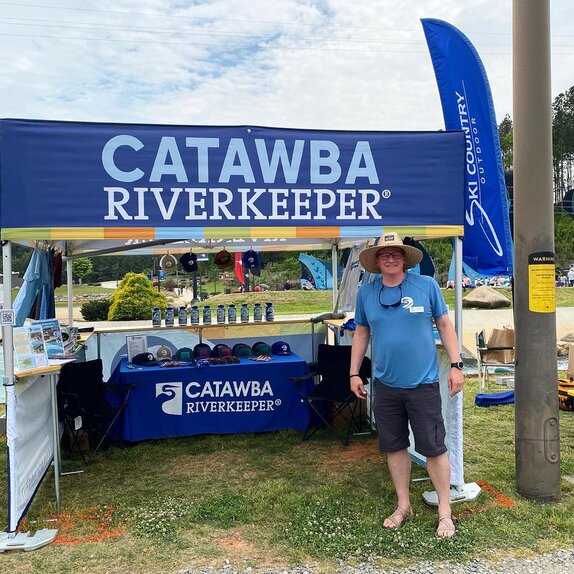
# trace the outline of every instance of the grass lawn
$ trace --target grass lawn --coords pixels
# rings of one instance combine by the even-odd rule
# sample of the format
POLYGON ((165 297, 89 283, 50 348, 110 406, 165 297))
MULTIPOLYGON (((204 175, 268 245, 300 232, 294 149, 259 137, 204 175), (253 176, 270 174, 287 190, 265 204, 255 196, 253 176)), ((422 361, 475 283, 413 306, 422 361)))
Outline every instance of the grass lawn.
MULTIPOLYGON (((125 572, 129 573, 174 572, 191 567, 232 565, 237 570, 309 565, 319 572, 335 572, 339 558, 355 564, 371 557, 375 566, 388 568, 421 560, 446 560, 463 561, 475 558, 497 560, 504 556, 524 556, 559 548, 571 548, 573 543, 574 485, 563 479, 561 500, 551 505, 524 500, 515 493, 514 450, 514 407, 510 405, 482 409, 473 405, 478 382, 470 378, 464 395, 465 481, 479 481, 485 485, 478 500, 453 507, 458 518, 458 535, 454 541, 434 539, 435 511, 422 503, 421 493, 432 488, 428 480, 411 484, 417 518, 397 532, 382 530, 381 521, 396 506, 388 473, 374 436, 354 437, 348 449, 323 432, 304 444, 298 431, 251 434, 204 436, 142 442, 123 450, 113 447, 99 455, 83 474, 61 477, 62 516, 55 519, 53 477, 50 470, 31 507, 23 528, 31 531, 44 527, 59 527, 59 540, 38 552, 8 553, 1 555, 2 571, 26 574, 125 572)), ((561 412, 562 475, 574 476, 574 413, 561 412)), ((6 476, 0 473, 0 523, 6 524, 6 476)), ((0 439, 0 467, 6 467, 5 438, 0 439)), ((413 477, 425 477, 424 470, 413 466, 413 477)), ((83 468, 79 461, 66 465, 65 470, 83 468)))
MULTIPOLYGON (((212 296, 200 305, 207 304, 213 305, 234 303, 238 306, 242 303, 249 303, 251 307, 256 301, 263 304, 268 301, 273 301, 276 314, 317 314, 332 311, 333 307, 331 291, 313 291, 291 290, 289 291, 274 291, 254 293, 239 293, 225 294, 221 293, 212 296)), ((574 307, 574 288, 563 287, 556 289, 557 307, 574 307)), ((78 286, 74 285, 74 296, 80 296, 91 294, 112 294, 114 290, 101 287, 89 286, 78 286)), ((443 296, 450 309, 454 309, 454 289, 442 289, 443 296)), ((500 288, 499 292, 510 300, 511 296, 510 289, 500 288)), ((67 292, 65 286, 56 290, 56 295, 67 297, 67 292)), ((58 301, 56 306, 67 306, 67 301, 58 301)))

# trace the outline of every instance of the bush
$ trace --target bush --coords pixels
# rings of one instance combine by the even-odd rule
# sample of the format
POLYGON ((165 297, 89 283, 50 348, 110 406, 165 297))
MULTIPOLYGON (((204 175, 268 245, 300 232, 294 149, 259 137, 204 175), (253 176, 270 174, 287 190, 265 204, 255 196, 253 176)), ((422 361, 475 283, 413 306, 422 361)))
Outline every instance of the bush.
POLYGON ((127 273, 117 289, 112 296, 111 301, 112 302, 107 319, 112 321, 129 320, 136 320, 151 319, 152 309, 155 307, 165 308, 167 304, 166 297, 155 289, 149 279, 144 274, 127 273))
POLYGON ((174 291, 177 285, 175 280, 173 279, 167 279, 166 281, 165 279, 164 285, 165 289, 169 291, 174 291))
POLYGON ((111 304, 111 299, 99 299, 84 303, 80 309, 81 314, 84 320, 89 321, 104 321, 108 319, 108 315, 111 304))

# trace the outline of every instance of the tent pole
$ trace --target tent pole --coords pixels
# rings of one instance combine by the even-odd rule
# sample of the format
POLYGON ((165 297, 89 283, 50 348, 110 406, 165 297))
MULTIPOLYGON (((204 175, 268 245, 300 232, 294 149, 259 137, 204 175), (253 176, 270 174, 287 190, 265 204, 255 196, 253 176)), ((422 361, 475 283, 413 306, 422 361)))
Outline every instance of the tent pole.
MULTIPOLYGON (((12 292, 12 245, 10 241, 5 241, 2 245, 3 269, 3 305, 5 309, 13 309, 12 292)), ((13 325, 2 325, 2 331, 4 358, 4 384, 11 385, 14 379, 14 364, 13 341, 13 325)))
MULTIPOLYGON (((464 478, 463 453, 464 451, 462 421, 463 416, 462 409, 462 397, 463 391, 450 398, 449 407, 450 414, 449 419, 449 448, 451 459, 451 483, 455 488, 454 498, 461 495, 460 492, 465 487, 464 478)), ((461 357, 463 348, 462 343, 462 285, 463 271, 462 267, 463 259, 462 238, 457 236, 454 240, 455 258, 455 325, 461 357)), ((470 489, 474 492, 476 489, 473 487, 470 489)), ((470 497, 475 496, 472 493, 470 497)))
POLYGON ((462 354, 462 276, 463 272, 462 267, 462 239, 458 237, 454 239, 455 255, 455 328, 459 343, 459 350, 462 354))
POLYGON ((68 307, 68 322, 69 328, 73 328, 73 287, 72 264, 72 259, 66 256, 66 263, 67 285, 68 307))
POLYGON ((338 268, 337 264, 338 260, 338 246, 335 242, 332 246, 332 290, 333 308, 334 313, 338 310, 336 308, 338 297, 338 287, 337 272, 338 268))
MULTIPOLYGON (((9 387, 14 384, 14 363, 13 340, 13 325, 2 325, 2 343, 4 355, 4 374, 2 382, 6 391, 6 395, 14 390, 9 387)), ((6 309, 12 309, 13 302, 12 299, 12 249, 11 242, 5 240, 2 244, 3 270, 3 307, 6 309)), ((8 524, 8 538, 13 538, 17 534, 14 532, 10 532, 10 524, 8 524)), ((7 435, 8 433, 8 418, 10 413, 10 409, 6 408, 7 424, 7 435)), ((10 515, 10 500, 8 503, 8 512, 10 515)), ((6 396, 6 401, 8 405, 8 396, 6 396)))

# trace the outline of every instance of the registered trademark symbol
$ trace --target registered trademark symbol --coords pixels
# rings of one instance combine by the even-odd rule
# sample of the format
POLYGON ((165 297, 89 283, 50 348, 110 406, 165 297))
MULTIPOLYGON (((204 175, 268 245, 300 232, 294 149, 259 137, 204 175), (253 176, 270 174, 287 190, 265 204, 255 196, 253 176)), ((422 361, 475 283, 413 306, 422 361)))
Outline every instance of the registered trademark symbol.
POLYGON ((381 194, 383 199, 388 199, 391 195, 391 191, 388 189, 384 189, 381 194))
POLYGON ((280 399, 276 399, 275 401, 275 405, 278 406, 280 406, 282 402, 282 400, 280 399))

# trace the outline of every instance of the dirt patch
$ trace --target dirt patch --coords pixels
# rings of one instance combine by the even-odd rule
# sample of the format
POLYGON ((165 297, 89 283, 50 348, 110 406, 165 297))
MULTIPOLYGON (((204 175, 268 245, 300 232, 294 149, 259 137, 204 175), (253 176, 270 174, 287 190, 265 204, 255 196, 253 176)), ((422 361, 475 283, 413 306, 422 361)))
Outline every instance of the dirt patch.
POLYGON ((239 533, 235 532, 228 536, 217 541, 216 544, 222 548, 231 549, 241 549, 246 548, 247 544, 244 540, 239 533))
POLYGON ((342 469, 346 466, 356 469, 364 464, 383 463, 384 459, 378 449, 378 445, 376 437, 363 439, 353 442, 352 437, 349 446, 345 447, 339 442, 335 442, 319 454, 317 459, 319 467, 317 471, 337 477, 345 473, 342 469))
MULTIPOLYGON (((382 457, 378 449, 377 439, 374 437, 366 442, 356 443, 351 442, 350 445, 339 452, 338 457, 340 461, 350 462, 357 461, 373 460, 382 457)), ((333 457, 337 456, 333 451, 333 457)))

